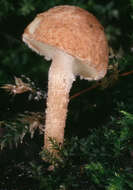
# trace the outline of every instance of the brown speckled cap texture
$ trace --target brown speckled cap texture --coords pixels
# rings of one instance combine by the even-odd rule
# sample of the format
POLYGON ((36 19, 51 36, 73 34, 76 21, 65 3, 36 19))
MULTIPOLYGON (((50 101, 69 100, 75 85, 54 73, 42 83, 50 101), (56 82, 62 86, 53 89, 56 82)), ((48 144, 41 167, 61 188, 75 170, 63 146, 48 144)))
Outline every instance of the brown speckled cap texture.
POLYGON ((105 75, 107 69, 108 59, 108 46, 104 30, 102 26, 96 18, 96 17, 89 13, 83 9, 75 6, 71 6, 65 5, 67 6, 59 6, 52 8, 45 12, 37 15, 37 18, 41 18, 40 19, 39 23, 32 34, 28 32, 29 28, 26 28, 25 33, 35 40, 58 48, 73 56, 82 61, 83 64, 88 64, 96 69, 100 74, 102 71, 101 77, 105 75))

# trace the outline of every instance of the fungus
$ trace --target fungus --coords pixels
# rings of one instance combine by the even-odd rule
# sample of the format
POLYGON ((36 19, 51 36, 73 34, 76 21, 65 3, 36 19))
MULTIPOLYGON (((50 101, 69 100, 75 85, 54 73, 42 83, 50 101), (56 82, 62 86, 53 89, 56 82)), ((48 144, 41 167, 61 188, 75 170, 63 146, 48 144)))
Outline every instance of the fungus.
POLYGON ((39 54, 45 57, 46 60, 53 60, 49 70, 48 83, 48 92, 46 114, 44 142, 44 148, 53 153, 54 151, 50 142, 49 138, 55 139, 58 143, 62 145, 64 140, 64 131, 67 113, 67 108, 69 100, 69 94, 72 84, 75 80, 78 75, 81 79, 92 80, 98 80, 104 77, 105 73, 106 74, 108 62, 108 45, 104 31, 103 27, 96 18, 95 16, 83 9, 75 6, 63 5, 65 6, 59 6, 52 8, 47 11, 37 15, 37 16, 27 27, 24 32, 23 36, 23 40, 31 49, 35 51, 39 54))

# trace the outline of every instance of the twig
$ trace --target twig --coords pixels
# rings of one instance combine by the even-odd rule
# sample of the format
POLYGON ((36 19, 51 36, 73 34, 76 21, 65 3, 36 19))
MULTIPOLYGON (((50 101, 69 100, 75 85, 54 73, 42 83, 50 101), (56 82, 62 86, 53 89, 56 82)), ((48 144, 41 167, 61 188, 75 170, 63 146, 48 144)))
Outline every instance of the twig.
MULTIPOLYGON (((101 85, 99 84, 101 83, 98 83, 94 85, 79 92, 71 96, 70 99, 71 100, 81 95, 82 94, 83 94, 96 88, 101 85)), ((119 76, 126 76, 132 74, 133 74, 133 69, 132 71, 126 72, 119 74, 119 76)))
POLYGON ((121 72, 120 76, 126 76, 132 74, 133 74, 133 70, 128 72, 122 73, 121 72))
POLYGON ((77 97, 78 96, 80 96, 82 94, 95 88, 100 85, 98 83, 90 87, 79 92, 75 94, 70 97, 70 100, 77 97))

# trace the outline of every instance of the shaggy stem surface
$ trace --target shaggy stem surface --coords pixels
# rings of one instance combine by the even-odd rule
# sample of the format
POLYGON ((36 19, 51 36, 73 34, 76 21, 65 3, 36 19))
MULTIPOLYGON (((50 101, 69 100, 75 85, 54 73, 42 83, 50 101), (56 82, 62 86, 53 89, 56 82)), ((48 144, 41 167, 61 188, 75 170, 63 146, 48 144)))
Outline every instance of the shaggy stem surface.
POLYGON ((50 144, 49 138, 51 138, 55 139, 57 143, 62 144, 63 144, 64 138, 64 131, 66 120, 67 112, 67 108, 69 100, 69 94, 72 84, 74 80, 74 75, 72 71, 74 60, 72 57, 63 53, 60 53, 54 57, 49 72, 48 92, 47 105, 46 113, 45 132, 45 148, 51 152, 55 152, 52 149, 51 142, 50 144))

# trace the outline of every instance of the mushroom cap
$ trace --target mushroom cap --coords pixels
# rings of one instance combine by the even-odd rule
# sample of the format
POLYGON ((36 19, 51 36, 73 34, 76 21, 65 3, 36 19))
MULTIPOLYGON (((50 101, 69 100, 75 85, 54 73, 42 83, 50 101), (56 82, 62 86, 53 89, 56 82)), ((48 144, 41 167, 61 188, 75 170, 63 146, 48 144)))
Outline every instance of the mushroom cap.
POLYGON ((58 49, 63 51, 72 56, 77 60, 78 70, 75 69, 75 73, 86 79, 91 80, 97 80, 101 78, 106 74, 108 62, 108 45, 106 37, 104 31, 104 29, 95 16, 83 9, 75 6, 63 5, 65 6, 59 6, 52 8, 47 11, 37 15, 37 16, 29 26, 25 30, 23 35, 23 39, 32 49, 41 54, 46 56, 46 58, 51 59, 53 58, 54 50, 58 49), (46 51, 42 51, 43 48, 46 51))

